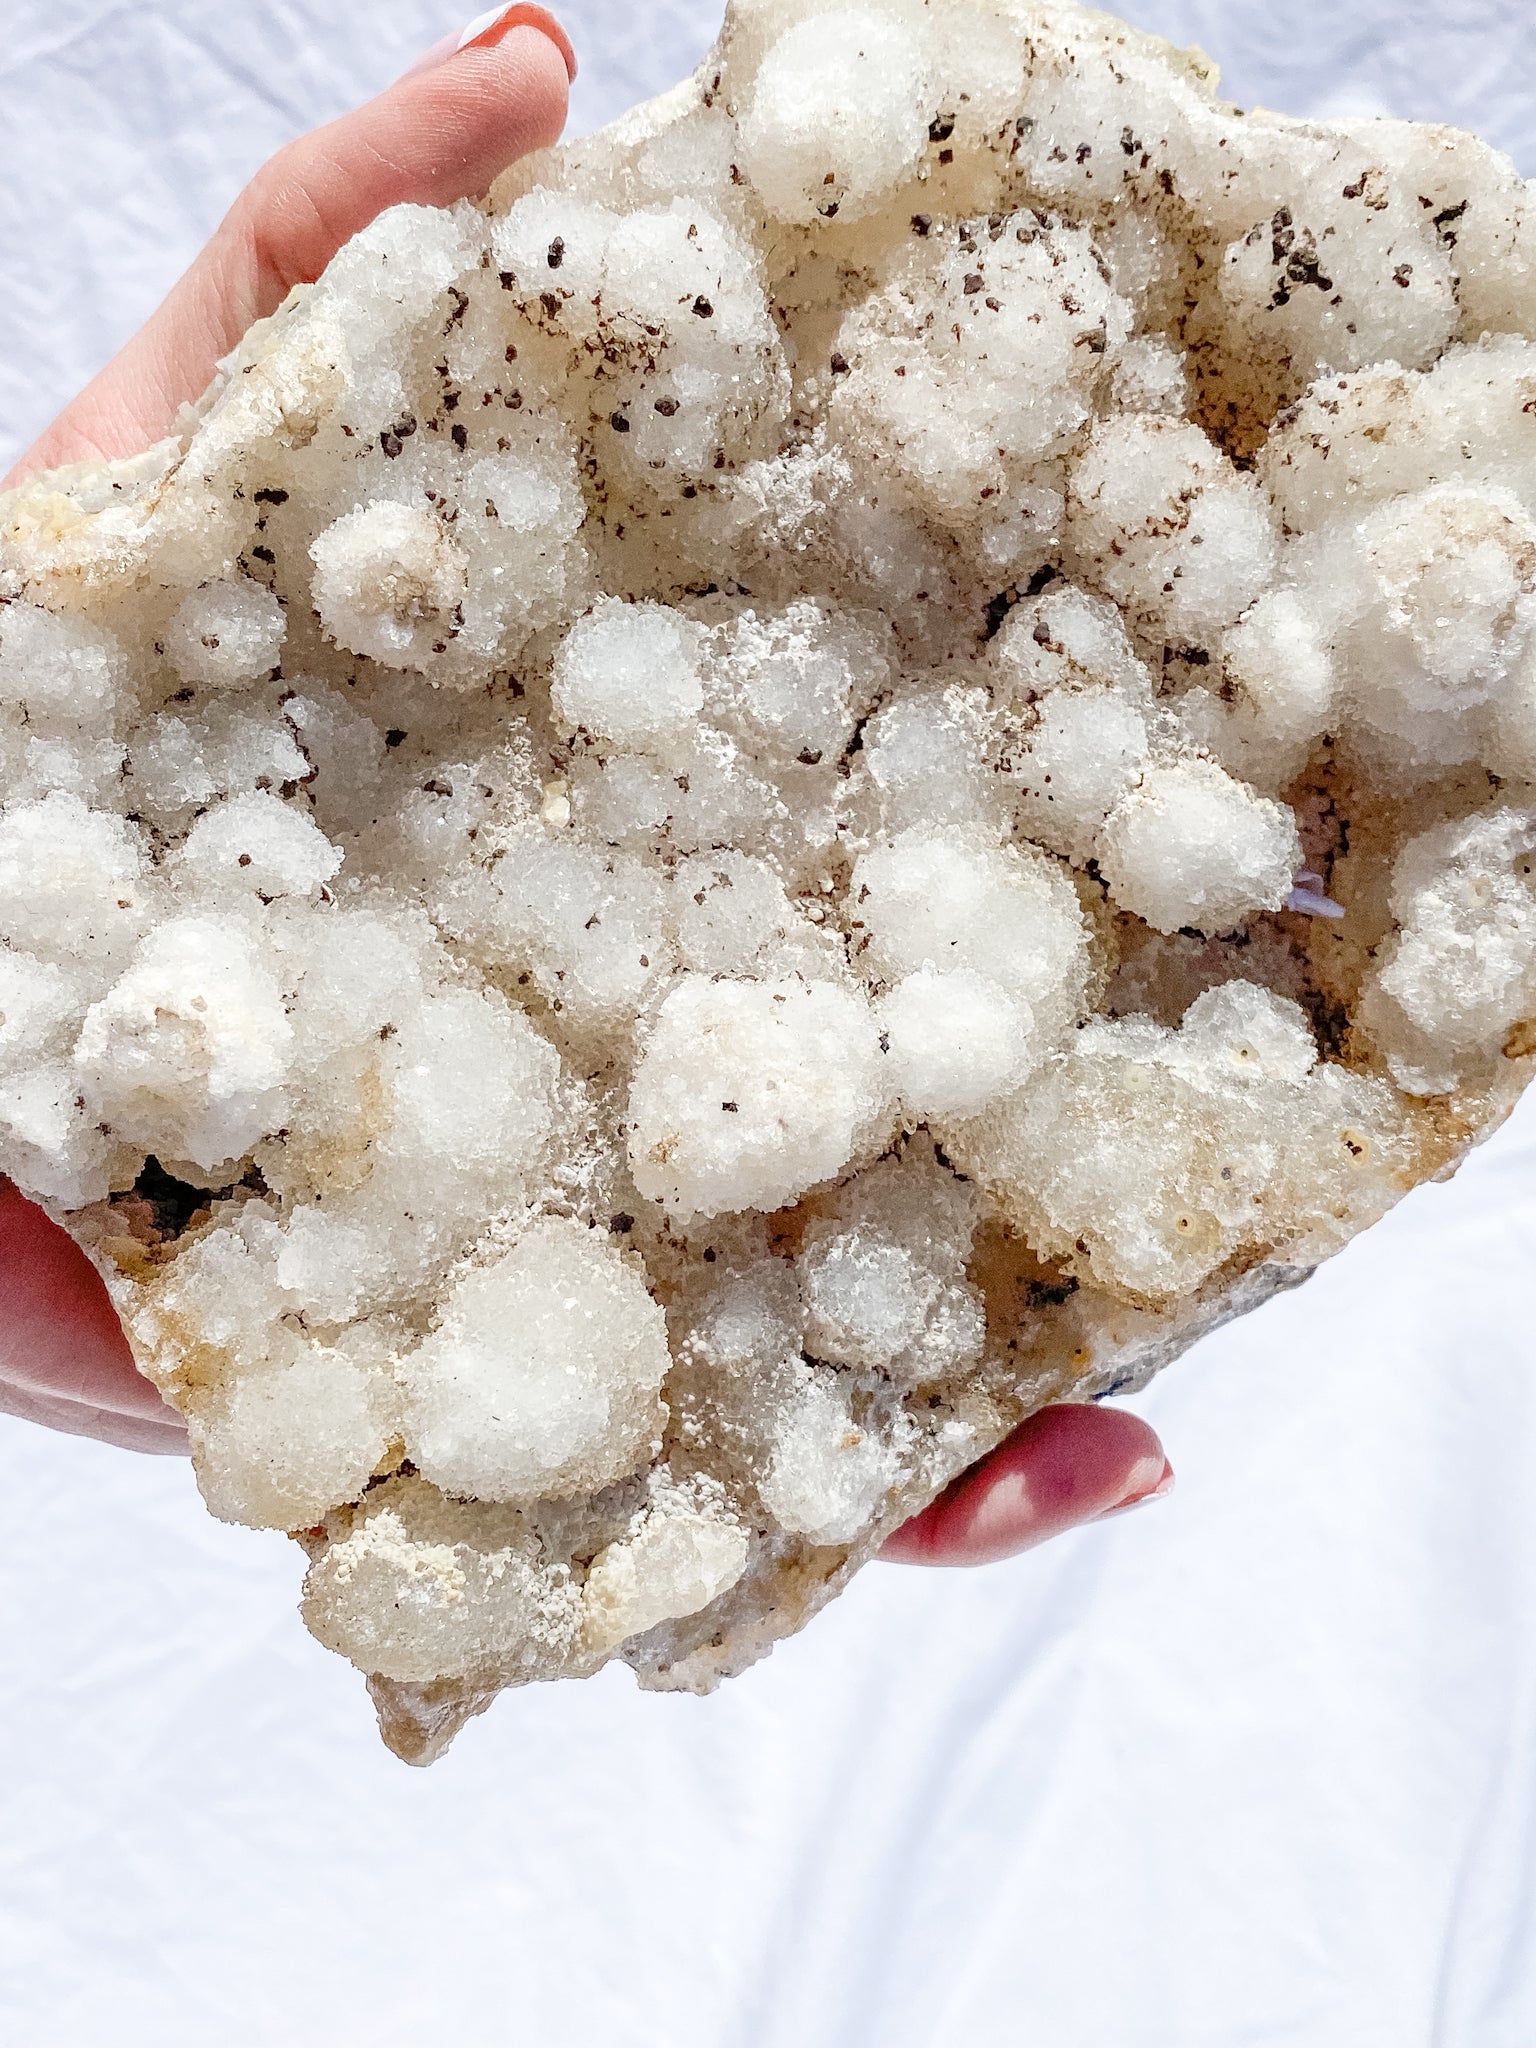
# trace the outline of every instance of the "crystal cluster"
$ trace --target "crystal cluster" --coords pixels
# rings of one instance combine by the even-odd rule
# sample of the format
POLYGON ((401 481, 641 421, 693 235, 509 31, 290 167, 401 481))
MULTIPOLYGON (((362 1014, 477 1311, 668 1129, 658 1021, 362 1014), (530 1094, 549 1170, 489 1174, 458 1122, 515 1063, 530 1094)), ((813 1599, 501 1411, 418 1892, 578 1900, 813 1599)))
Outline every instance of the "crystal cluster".
POLYGON ((502 1685, 628 1661, 646 1686, 706 1689, 803 1622, 896 1525, 1038 1405, 1133 1384, 1215 1322, 1304 1274, 1507 1111, 1536 1046, 1536 228, 1512 167, 1468 136, 1393 122, 1305 123, 1223 105, 1205 62, 1078 9, 1003 0, 739 0, 698 77, 600 136, 514 168, 483 207, 388 212, 244 342, 174 438, 137 462, 41 476, 0 502, 0 1167, 67 1224, 105 1272, 140 1361, 184 1415, 213 1512, 302 1539, 309 1627, 369 1675, 389 1741, 424 1759, 502 1685))

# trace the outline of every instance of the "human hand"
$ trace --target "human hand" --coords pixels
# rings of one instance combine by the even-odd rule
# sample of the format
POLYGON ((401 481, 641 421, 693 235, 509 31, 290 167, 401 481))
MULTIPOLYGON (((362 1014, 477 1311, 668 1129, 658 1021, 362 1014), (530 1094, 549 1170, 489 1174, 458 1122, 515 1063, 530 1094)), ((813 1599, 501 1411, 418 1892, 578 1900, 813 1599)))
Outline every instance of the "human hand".
POLYGON ((170 432, 180 406, 202 395, 217 365, 255 321, 274 313, 294 284, 315 280, 342 244, 387 208, 400 203, 443 204, 484 194, 508 163, 559 138, 577 60, 562 27, 539 5, 512 4, 479 19, 428 52, 418 65, 366 105, 284 147, 254 175, 204 249, 146 324, 54 421, 0 484, 6 488, 37 469, 138 453, 170 432))
MULTIPOLYGON (((138 1373, 102 1281, 78 1245, 0 1177, 0 1409, 61 1430, 148 1452, 186 1452, 184 1427, 153 1386, 138 1373)), ((1065 1404, 1038 1412, 888 1541, 882 1554, 893 1562, 972 1565, 1011 1555, 1081 1523, 1095 1520, 1166 1492, 1173 1479, 1159 1441, 1147 1425, 1126 1411, 1065 1404)))
MULTIPOLYGON (((206 247, 149 321, 60 415, 4 479, 5 487, 40 469, 137 453, 171 431, 180 405, 201 395, 223 358, 253 322, 274 312, 294 284, 315 279, 341 245, 387 207, 404 202, 443 204, 484 193, 507 163, 559 137, 576 60, 564 32, 542 6, 517 4, 496 11, 430 51, 418 66, 367 105, 284 148, 255 174, 206 247)), ((78 1246, 0 1177, 0 1410, 137 1450, 186 1452, 182 1422, 137 1371, 101 1280, 78 1246)))
MULTIPOLYGON (((485 192, 507 163, 558 136, 576 61, 564 33, 542 7, 518 4, 499 11, 444 42, 373 102, 278 152, 241 194, 207 247, 145 326, 51 425, 5 479, 7 485, 42 467, 134 454, 171 431, 180 404, 195 399, 252 322, 273 312, 295 283, 316 278, 342 243, 387 207, 401 202, 444 203, 485 192)), ((137 1370, 101 1279, 73 1240, 0 1178, 0 1411, 140 1451, 186 1452, 181 1421, 137 1370)), ((1124 1412, 1069 1405, 1036 1415, 889 1540, 883 1555, 904 1563, 979 1563, 1030 1547, 1054 1534, 1166 1490, 1172 1474, 1148 1426, 1124 1412)))
POLYGON ((1159 1439, 1145 1421, 1125 1410, 1064 1403, 1039 1410, 888 1539, 880 1555, 889 1562, 934 1565, 977 1565, 1012 1556, 1081 1524, 1102 1520, 1167 1494, 1175 1479, 1159 1439))

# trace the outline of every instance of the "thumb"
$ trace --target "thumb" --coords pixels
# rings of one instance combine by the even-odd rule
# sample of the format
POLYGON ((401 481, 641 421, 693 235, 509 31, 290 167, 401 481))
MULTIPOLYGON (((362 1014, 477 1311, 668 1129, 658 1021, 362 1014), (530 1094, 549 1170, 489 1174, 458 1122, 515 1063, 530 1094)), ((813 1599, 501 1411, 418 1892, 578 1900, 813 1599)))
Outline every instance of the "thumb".
POLYGON ((220 358, 230 351, 253 322, 275 311, 295 283, 314 281, 341 245, 388 207, 401 203, 445 204, 485 192, 509 162, 558 138, 576 62, 564 32, 542 6, 516 4, 474 24, 366 105, 281 149, 242 191, 212 239, 149 321, 45 432, 3 481, 9 486, 36 469, 136 453, 171 431, 179 407, 204 391, 220 358))

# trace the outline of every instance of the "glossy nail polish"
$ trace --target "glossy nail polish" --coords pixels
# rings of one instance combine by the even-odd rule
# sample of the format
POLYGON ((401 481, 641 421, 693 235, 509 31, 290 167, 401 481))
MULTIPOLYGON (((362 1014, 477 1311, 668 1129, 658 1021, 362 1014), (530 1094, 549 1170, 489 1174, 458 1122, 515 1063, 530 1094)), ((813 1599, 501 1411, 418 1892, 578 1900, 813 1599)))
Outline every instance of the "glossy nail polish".
POLYGON ((1139 1484, 1114 1506, 1103 1511, 1094 1519, 1103 1520, 1128 1513, 1166 1495, 1175 1485, 1175 1475, 1171 1464, 1165 1459, 1161 1473, 1151 1485, 1139 1484))
POLYGON ((477 44, 483 47, 493 47, 516 23, 514 18, 524 13, 524 9, 513 0, 513 4, 507 4, 487 10, 466 25, 456 40, 455 47, 456 52, 477 44))
POLYGON ((559 50, 566 64, 569 78, 574 81, 578 68, 573 47, 563 28, 548 10, 527 0, 510 0, 510 4, 490 9, 470 21, 462 30, 439 41, 404 75, 409 77, 437 67, 463 52, 472 49, 493 49, 516 28, 531 27, 546 35, 559 50))

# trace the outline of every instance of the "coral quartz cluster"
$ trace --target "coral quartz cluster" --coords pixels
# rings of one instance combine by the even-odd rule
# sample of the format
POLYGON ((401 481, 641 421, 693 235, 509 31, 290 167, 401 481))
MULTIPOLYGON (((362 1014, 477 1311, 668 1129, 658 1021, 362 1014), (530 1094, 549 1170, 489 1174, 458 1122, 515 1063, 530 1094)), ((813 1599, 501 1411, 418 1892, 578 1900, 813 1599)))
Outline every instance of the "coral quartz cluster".
POLYGON ((187 1418, 200 1484, 216 1515, 301 1537, 308 1626, 368 1675, 392 1746, 427 1759, 503 1685, 628 1661, 646 1686, 706 1689, 796 1627, 910 1514, 1038 1405, 1133 1384, 1213 1324, 1304 1274, 1495 1123, 1528 1079, 1536 1023, 1536 223, 1513 168, 1467 135, 1394 122, 1308 123, 1223 105, 1206 62, 1080 9, 1001 0, 739 0, 698 77, 597 137, 515 167, 482 207, 395 208, 246 340, 175 437, 139 461, 35 478, 0 505, 0 1168, 67 1225, 104 1271, 140 1362, 187 1418))

